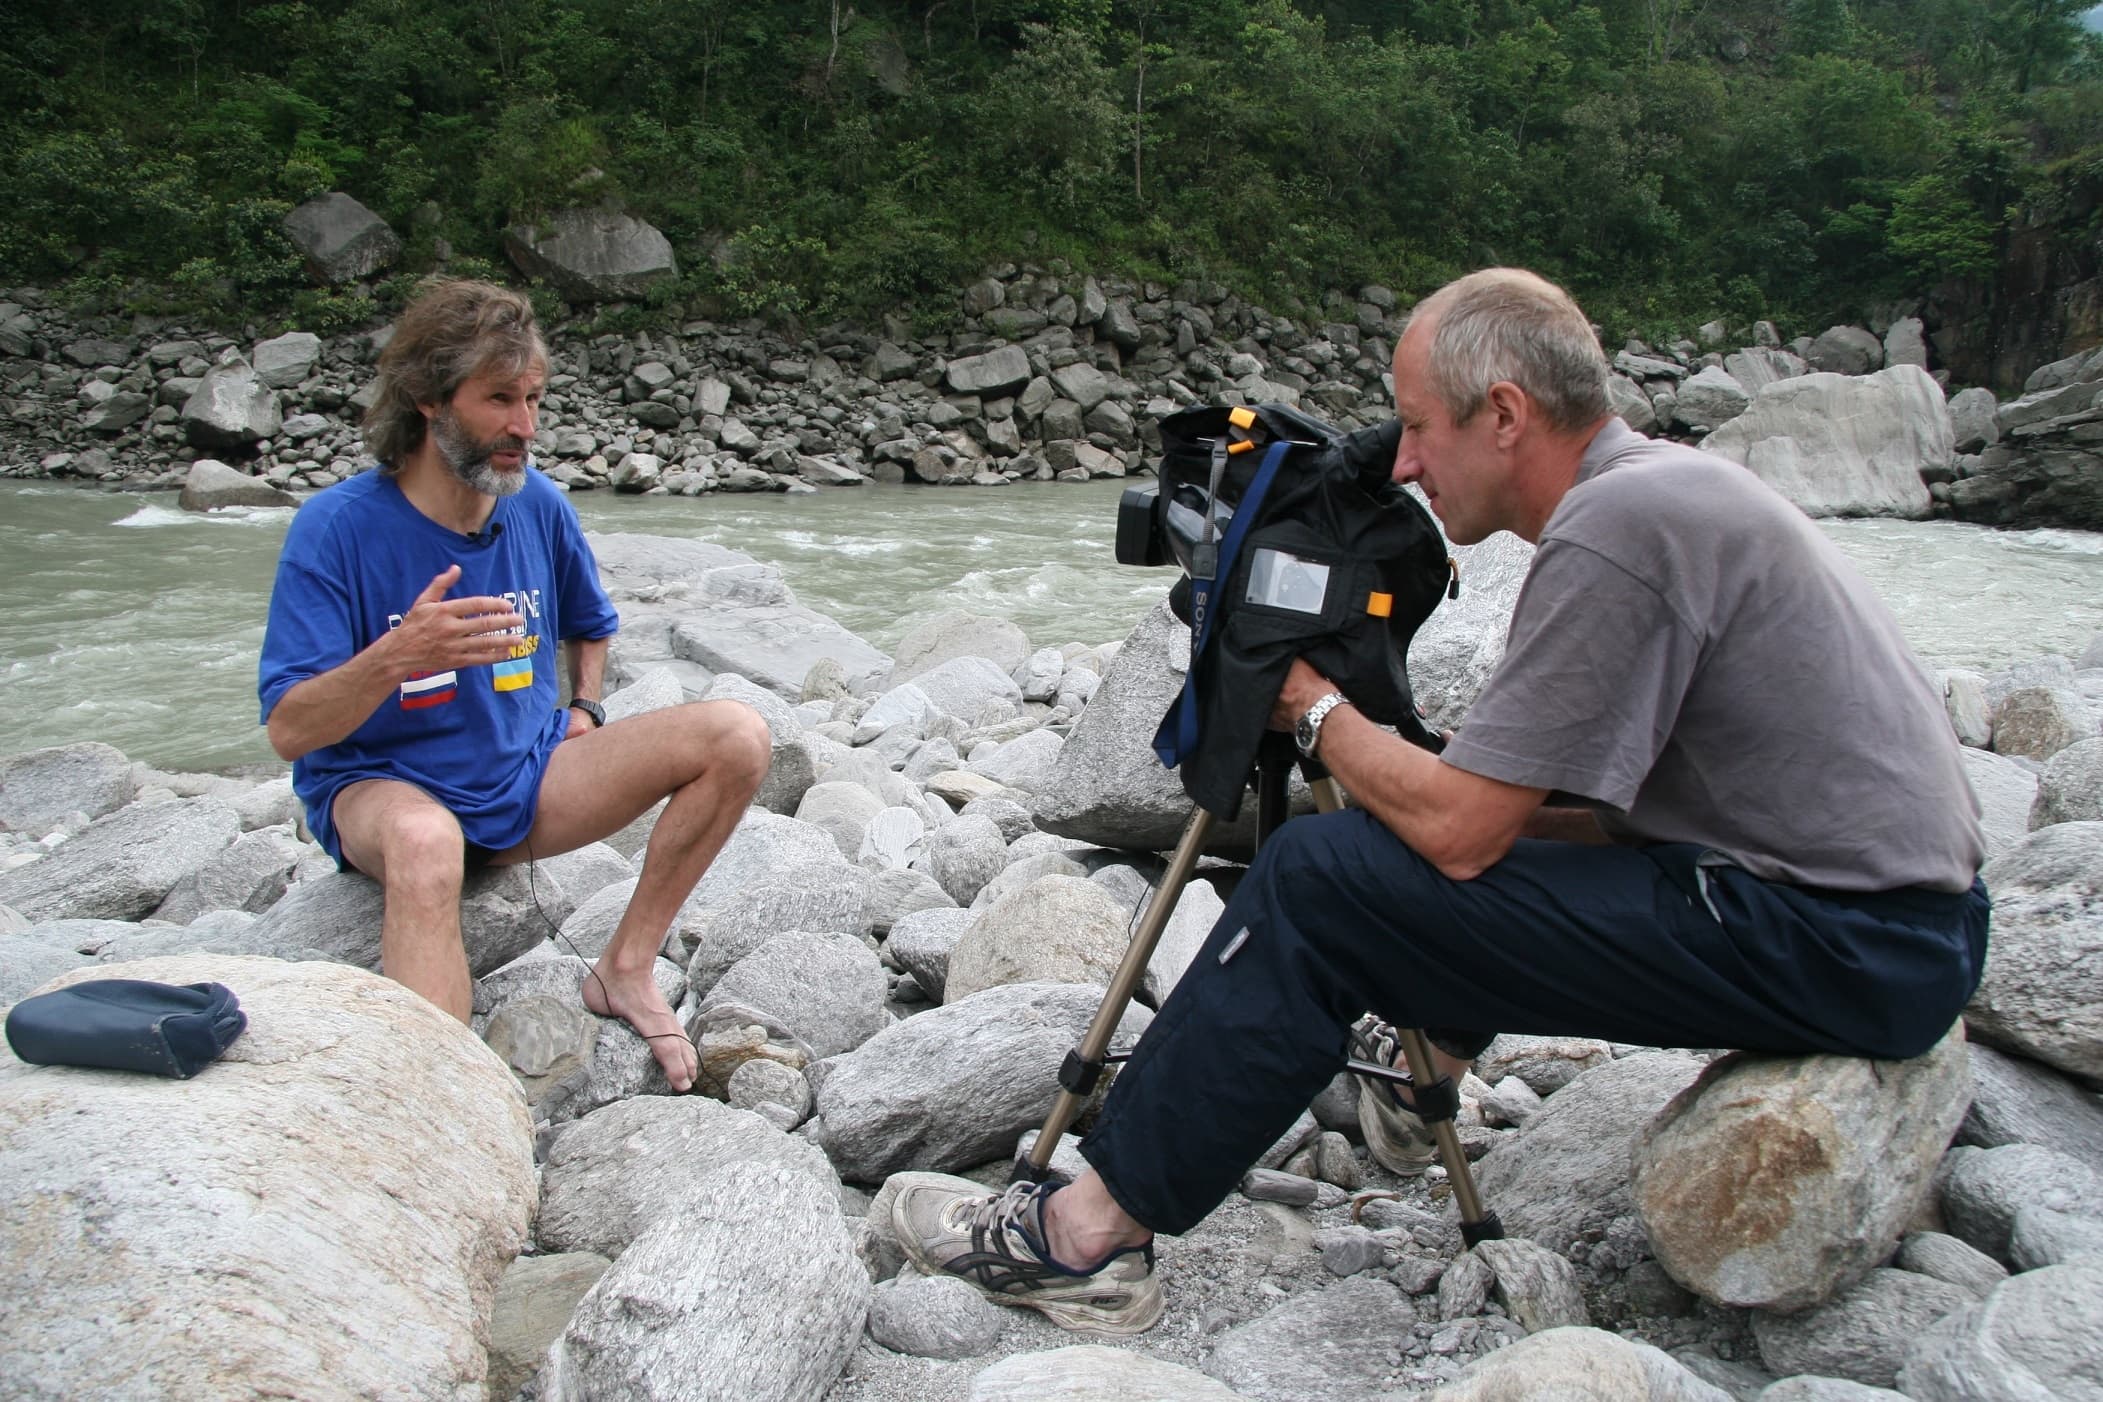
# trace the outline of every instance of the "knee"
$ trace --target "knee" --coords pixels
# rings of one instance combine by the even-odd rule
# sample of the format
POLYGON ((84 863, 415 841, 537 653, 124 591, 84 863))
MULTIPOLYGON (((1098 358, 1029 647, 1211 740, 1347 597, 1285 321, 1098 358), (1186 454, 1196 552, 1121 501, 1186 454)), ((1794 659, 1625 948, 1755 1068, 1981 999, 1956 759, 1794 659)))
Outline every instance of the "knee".
POLYGON ((413 807, 397 815, 382 837, 388 888, 392 891, 415 891, 427 895, 458 894, 463 872, 464 840, 458 820, 447 810, 433 805, 413 807))
POLYGON ((728 787, 748 798, 757 790, 770 768, 773 745, 771 729, 756 709, 740 701, 692 702, 686 709, 693 713, 689 728, 697 742, 701 773, 711 774, 728 787))

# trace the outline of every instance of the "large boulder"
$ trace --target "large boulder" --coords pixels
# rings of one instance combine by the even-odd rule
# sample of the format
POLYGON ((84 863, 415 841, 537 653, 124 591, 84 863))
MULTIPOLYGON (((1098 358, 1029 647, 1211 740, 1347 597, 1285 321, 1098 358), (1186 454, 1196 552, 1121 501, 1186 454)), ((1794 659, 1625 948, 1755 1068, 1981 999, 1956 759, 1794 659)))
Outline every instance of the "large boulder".
POLYGON ((188 443, 209 450, 247 451, 263 440, 274 438, 283 424, 277 393, 262 382, 239 351, 229 348, 199 382, 180 410, 180 420, 188 443))
POLYGON ((1408 669, 1414 696, 1435 728, 1456 728, 1503 656, 1512 611, 1533 559, 1534 547, 1509 532, 1499 532, 1477 545, 1447 548, 1459 571, 1458 597, 1443 599, 1414 637, 1409 650, 1408 669))
POLYGON ((1930 496, 1920 474, 1925 468, 1948 468, 1953 459, 1951 422, 1940 387, 1920 368, 1909 364, 1860 378, 1834 374, 1814 374, 1768 386, 1744 413, 1702 441, 1702 447, 1749 468, 1800 508, 1812 516, 1891 516, 1920 520, 1930 514, 1930 496))
POLYGON ((811 1048, 813 1056, 824 1057, 852 1050, 889 1024, 884 1008, 887 981, 876 954, 858 939, 845 933, 809 933, 794 931, 778 934, 730 966, 699 1001, 703 1011, 725 1002, 756 1009, 771 1014, 811 1048))
POLYGON ((571 302, 596 302, 618 300, 641 295, 658 282, 677 278, 677 266, 669 241, 654 226, 628 215, 604 210, 571 209, 555 212, 537 224, 512 226, 505 233, 505 251, 524 275, 545 279, 571 302))
POLYGON ((1126 949, 1130 914, 1106 889, 1082 877, 1051 875, 1006 894, 986 908, 951 951, 946 968, 943 1000, 953 1004, 992 986, 1035 982, 1108 985, 1126 949))
POLYGON ((1523 1399, 1560 1402, 1730 1402, 1731 1394, 1704 1381, 1659 1348, 1598 1329, 1570 1326, 1539 1332, 1477 1360, 1462 1371, 1459 1379, 1426 1395, 1425 1402, 1519 1402, 1523 1399))
POLYGON ((1959 1143, 1987 1148, 2026 1142, 2057 1150, 2080 1160, 2103 1164, 2103 1098, 2047 1067, 1982 1046, 1972 1046, 1968 1054, 1971 1083, 1971 1106, 1957 1137, 1959 1143))
POLYGON ((2039 774, 2022 763, 1981 749, 1965 747, 1960 753, 1972 791, 1980 807, 1980 824, 1989 861, 2023 841, 2031 829, 2030 819, 2040 786, 2039 774))
POLYGON ((0 1050, 0 1267, 9 1282, 0 1346, 5 1391, 27 1397, 462 1397, 483 1395, 487 1319, 500 1274, 524 1245, 536 1198, 531 1125, 507 1070, 468 1030, 413 993, 361 971, 326 964, 202 956, 103 967, 67 977, 127 977, 181 984, 220 980, 238 992, 250 1026, 219 1061, 191 1080, 23 1064, 0 1050))
POLYGON ((1877 337, 1860 327, 1834 326, 1816 338, 1806 351, 1805 358, 1814 371, 1850 376, 1866 376, 1883 368, 1884 345, 1877 337))
POLYGON ((400 240, 379 216, 346 193, 334 192, 306 201, 287 214, 283 222, 284 232, 305 260, 309 274, 321 283, 340 284, 368 277, 390 265, 401 252, 400 240))
POLYGON ((1677 391, 1675 414, 1677 422, 1691 431, 1706 432, 1719 428, 1744 413, 1751 402, 1752 395, 1722 367, 1709 366, 1686 380, 1677 391))
POLYGON ((820 661, 836 662, 854 687, 888 667, 888 659, 870 644, 829 618, 799 604, 775 566, 749 563, 708 569, 670 628, 672 654, 698 664, 712 673, 734 672, 796 704, 805 680, 820 661))
POLYGON ((309 332, 293 331, 257 343, 252 352, 251 363, 258 379, 265 385, 278 390, 297 386, 312 373, 319 360, 322 348, 320 338, 309 332))
MULTIPOLYGON (((872 1184, 907 1168, 946 1171, 974 1166, 1011 1151, 1020 1132, 1041 1123, 1063 1059, 1078 1043, 1102 1000, 1101 988, 1037 983, 999 986, 898 1022, 849 1053, 811 1066, 821 1141, 844 1179, 872 1184)), ((1152 1018, 1146 1008, 1127 1007, 1113 1041, 1116 1049, 1129 1049, 1152 1018)))
POLYGON ((1977 1039, 2091 1080, 2103 1078, 2103 822, 2069 822, 2043 828, 1989 863, 1982 874, 1995 903, 1984 978, 1964 1012, 1967 1024, 1977 1039))
POLYGON ((231 507, 297 507, 298 498, 259 477, 251 476, 217 460, 207 458, 194 461, 185 478, 177 504, 184 511, 202 512, 231 507))
POLYGON ((2029 828, 2036 829, 2064 822, 2103 820, 2103 737, 2078 741, 2056 752, 2047 762, 2029 818, 2029 828))
POLYGON ((1714 1063, 1643 1130, 1634 1147, 1634 1200, 1658 1259, 1676 1281, 1716 1304, 1788 1311, 1821 1303, 1886 1259, 1926 1194, 1942 1152, 1963 1119, 1967 1081, 1964 1043, 1959 1029, 1922 1057, 1898 1063, 1832 1056, 1789 1058, 1731 1056, 1714 1063))
POLYGON ((1113 1402, 1144 1397, 1149 1402, 1243 1402, 1243 1395, 1203 1374, 1135 1352, 1098 1345, 1073 1345, 1038 1353, 1017 1353, 985 1368, 971 1380, 970 1402, 1113 1402))
POLYGON ((117 749, 99 742, 88 741, 33 750, 0 758, 0 832, 16 832, 41 837, 73 813, 81 814, 91 820, 101 818, 131 802, 138 788, 131 762, 117 749))
POLYGON ((686 1209, 660 1218, 642 1232, 581 1300, 562 1336, 549 1352, 542 1395, 551 1402, 617 1397, 647 1402, 697 1402, 732 1397, 751 1402, 820 1402, 852 1356, 865 1323, 870 1280, 856 1260, 836 1196, 803 1176, 737 1163, 690 1187, 686 1209))
MULTIPOLYGON (((247 935, 255 945, 291 957, 305 957, 309 951, 367 969, 379 970, 384 891, 378 883, 358 872, 335 872, 293 885, 281 899, 264 911, 247 935)), ((463 884, 460 908, 461 931, 471 973, 479 977, 499 969, 549 938, 571 914, 576 904, 553 873, 538 864, 485 868, 469 874, 463 884)))
POLYGON ((1805 1373, 1835 1377, 1877 1387, 1892 1388, 1910 1347, 1934 1322, 1972 1302, 1971 1294, 1963 1288, 1929 1276, 1880 1267, 1834 1299, 1820 1306, 1790 1314, 1755 1312, 1751 1320, 1761 1360, 1778 1378, 1805 1373))
POLYGON ((1397 1340, 1409 1337, 1417 1315, 1408 1297, 1386 1280, 1359 1276, 1322 1289, 1307 1291, 1279 1304, 1257 1319, 1222 1333, 1203 1370, 1255 1402, 1294 1402, 1310 1398, 1371 1398, 1393 1371, 1397 1340))
POLYGON ((67 918, 138 920, 152 913, 183 878, 197 872, 240 837, 239 815, 222 800, 206 797, 156 804, 131 804, 94 822, 49 855, 0 876, 0 903, 33 921, 67 918))
POLYGON ((1028 357, 1021 347, 1012 345, 951 361, 945 372, 948 385, 957 394, 993 397, 1020 389, 1030 381, 1031 371, 1028 357))

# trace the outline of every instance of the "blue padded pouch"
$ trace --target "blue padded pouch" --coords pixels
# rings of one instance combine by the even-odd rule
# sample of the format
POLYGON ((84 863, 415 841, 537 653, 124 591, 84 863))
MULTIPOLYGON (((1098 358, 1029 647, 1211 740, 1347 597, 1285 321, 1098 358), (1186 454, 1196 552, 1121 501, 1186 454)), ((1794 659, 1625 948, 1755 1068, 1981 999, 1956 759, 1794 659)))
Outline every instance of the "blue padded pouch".
POLYGON ((6 1038, 17 1057, 26 1062, 144 1072, 189 1079, 222 1054, 248 1023, 233 992, 217 982, 178 986, 135 980, 92 980, 23 1000, 9 1011, 5 1025, 6 1038))

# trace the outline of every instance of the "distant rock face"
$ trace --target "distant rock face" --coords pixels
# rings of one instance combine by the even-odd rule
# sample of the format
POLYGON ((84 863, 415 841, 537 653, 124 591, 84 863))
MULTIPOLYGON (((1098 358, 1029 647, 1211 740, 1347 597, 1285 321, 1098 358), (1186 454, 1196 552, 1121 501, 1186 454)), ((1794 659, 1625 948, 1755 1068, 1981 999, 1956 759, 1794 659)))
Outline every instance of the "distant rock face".
POLYGON ((1930 496, 1919 474, 1926 467, 1948 468, 1953 457, 1951 419, 1940 389, 1920 367, 1907 365, 1860 377, 1817 373, 1768 386, 1745 412, 1702 441, 1703 448, 1746 466, 1808 514, 1815 516, 1890 516, 1921 520, 1930 513, 1930 496))
POLYGON ((180 415, 186 437, 191 444, 209 450, 242 451, 275 436, 283 423, 277 394, 261 381, 247 361, 236 351, 229 349, 201 381, 183 405, 180 415))
POLYGON ((191 1081, 23 1064, 0 1048, 0 1268, 9 1282, 4 1352, 5 1391, 28 1397, 482 1396, 487 1320, 499 1276, 525 1243, 536 1200, 531 1124, 507 1070, 469 1031, 409 991, 363 971, 319 963, 196 955, 87 969, 67 977, 132 977, 177 984, 219 980, 236 991, 251 1022, 222 1058, 191 1081))
POLYGON ((670 242, 654 227, 629 215, 603 211, 573 209, 557 212, 538 225, 517 225, 506 231, 505 247, 514 264, 528 276, 545 278, 570 301, 595 302, 638 296, 653 284, 678 276, 670 242))
POLYGON ((379 216, 346 193, 334 192, 307 201, 290 212, 284 220, 284 232, 305 259, 309 274, 322 283, 339 284, 367 277, 391 265, 401 252, 400 240, 379 216))

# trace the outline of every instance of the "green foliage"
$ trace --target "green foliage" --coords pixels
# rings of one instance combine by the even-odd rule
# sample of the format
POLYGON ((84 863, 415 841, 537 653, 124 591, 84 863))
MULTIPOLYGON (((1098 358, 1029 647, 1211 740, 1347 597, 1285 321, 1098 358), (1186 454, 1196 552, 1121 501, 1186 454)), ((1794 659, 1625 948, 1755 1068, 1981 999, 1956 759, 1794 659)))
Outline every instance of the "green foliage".
MULTIPOLYGON (((16 0, 0 59, 0 281, 47 280, 110 310, 159 304, 240 321, 280 313, 338 326, 391 310, 426 271, 499 273, 504 226, 573 205, 623 205, 667 232, 686 276, 596 320, 625 326, 702 311, 808 322, 897 314, 926 329, 954 315, 956 283, 993 261, 1058 258, 1102 274, 1228 282, 1285 307, 1376 280, 1410 296, 1486 261, 1524 263, 1569 281, 1603 320, 1649 329, 1717 314, 1828 317, 1954 279, 1990 279, 2011 228, 2043 220, 2085 246, 2103 198, 2103 49, 2079 26, 2080 0, 1369 0, 760 0, 114 0, 95 6, 16 0), (293 204, 328 189, 346 189, 392 222, 407 244, 402 267, 370 299, 309 289, 279 226, 293 204)), ((546 288, 534 291, 548 318, 570 314, 546 288)))

